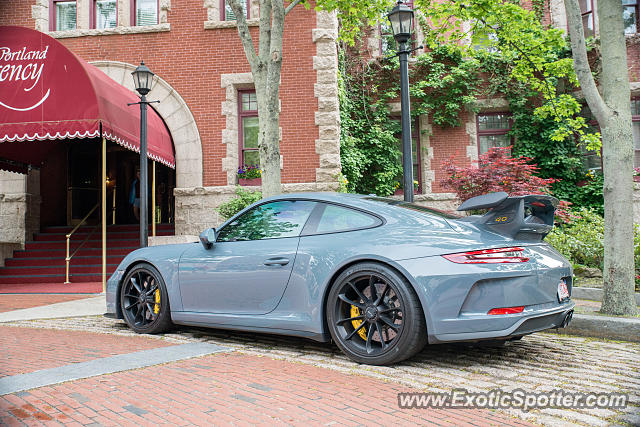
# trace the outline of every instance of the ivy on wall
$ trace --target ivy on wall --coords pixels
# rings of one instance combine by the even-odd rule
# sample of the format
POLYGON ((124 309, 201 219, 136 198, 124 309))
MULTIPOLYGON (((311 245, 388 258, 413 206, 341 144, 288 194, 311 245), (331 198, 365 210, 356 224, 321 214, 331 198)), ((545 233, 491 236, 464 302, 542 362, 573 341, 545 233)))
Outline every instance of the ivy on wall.
MULTIPOLYGON (((410 91, 413 117, 428 115, 430 123, 444 128, 461 126, 462 111, 477 109, 477 99, 500 98, 508 100, 513 122, 511 134, 514 138, 514 155, 530 157, 539 167, 539 177, 559 180, 553 185, 553 194, 576 205, 602 209, 602 176, 585 172, 580 144, 598 150, 599 135, 589 133, 584 118, 579 116, 580 104, 571 94, 575 87, 575 78, 570 72, 570 54, 565 42, 553 30, 547 33, 537 28, 531 35, 532 39, 543 37, 552 40, 542 53, 534 52, 532 59, 543 61, 544 75, 539 75, 513 60, 518 49, 505 49, 504 46, 513 46, 513 41, 502 41, 500 34, 495 41, 499 48, 484 46, 472 49, 459 43, 431 43, 429 51, 417 56, 410 66, 410 91)), ((368 194, 389 195, 401 184, 399 124, 389 108, 390 102, 398 102, 399 94, 398 60, 394 58, 368 62, 343 47, 340 52, 340 103, 342 124, 341 149, 343 173, 348 181, 348 191, 368 194)), ((546 4, 541 0, 532 2, 533 14, 542 15, 546 4)))
MULTIPOLYGON (((389 105, 399 100, 398 58, 366 62, 355 56, 349 56, 346 49, 341 49, 339 56, 339 94, 341 117, 341 157, 343 173, 348 182, 347 187, 349 191, 364 194, 391 195, 401 184, 402 168, 399 136, 400 132, 399 114, 393 114, 389 105)), ((410 70, 410 95, 412 99, 412 119, 427 114, 434 124, 444 127, 460 126, 460 111, 476 100, 475 93, 478 83, 478 62, 464 59, 461 52, 456 46, 443 46, 417 57, 410 70)))

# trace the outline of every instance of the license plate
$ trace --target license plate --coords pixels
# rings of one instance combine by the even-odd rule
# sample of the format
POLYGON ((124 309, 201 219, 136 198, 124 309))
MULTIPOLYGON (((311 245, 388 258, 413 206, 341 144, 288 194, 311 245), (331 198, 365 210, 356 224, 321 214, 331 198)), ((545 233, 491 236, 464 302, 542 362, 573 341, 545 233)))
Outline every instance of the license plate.
POLYGON ((560 302, 564 301, 564 300, 569 298, 569 293, 566 282, 563 279, 558 285, 557 295, 560 302))

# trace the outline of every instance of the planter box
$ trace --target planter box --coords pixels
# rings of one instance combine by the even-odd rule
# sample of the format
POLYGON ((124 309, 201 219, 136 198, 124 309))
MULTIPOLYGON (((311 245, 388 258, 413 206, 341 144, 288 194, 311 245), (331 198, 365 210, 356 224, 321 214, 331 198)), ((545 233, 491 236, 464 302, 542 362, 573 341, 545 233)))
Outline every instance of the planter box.
POLYGON ((239 185, 244 186, 261 186, 262 182, 261 183, 261 178, 253 178, 251 179, 239 178, 239 185))

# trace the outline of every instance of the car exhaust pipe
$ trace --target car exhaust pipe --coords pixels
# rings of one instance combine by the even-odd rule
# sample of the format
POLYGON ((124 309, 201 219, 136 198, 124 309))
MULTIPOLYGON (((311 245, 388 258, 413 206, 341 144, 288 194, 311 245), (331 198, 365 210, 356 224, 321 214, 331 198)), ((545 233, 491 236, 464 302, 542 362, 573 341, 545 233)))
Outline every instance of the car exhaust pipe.
POLYGON ((560 327, 562 328, 566 328, 568 326, 571 321, 573 316, 574 310, 570 310, 565 316, 562 323, 560 327))

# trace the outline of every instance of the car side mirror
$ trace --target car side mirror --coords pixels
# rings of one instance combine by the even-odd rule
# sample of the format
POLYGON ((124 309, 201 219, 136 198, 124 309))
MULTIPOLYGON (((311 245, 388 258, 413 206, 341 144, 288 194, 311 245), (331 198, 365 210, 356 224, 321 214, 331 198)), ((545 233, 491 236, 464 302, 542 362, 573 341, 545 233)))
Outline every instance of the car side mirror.
POLYGON ((202 232, 199 236, 200 241, 205 249, 207 250, 211 248, 214 244, 216 239, 216 233, 214 228, 209 228, 202 232))

